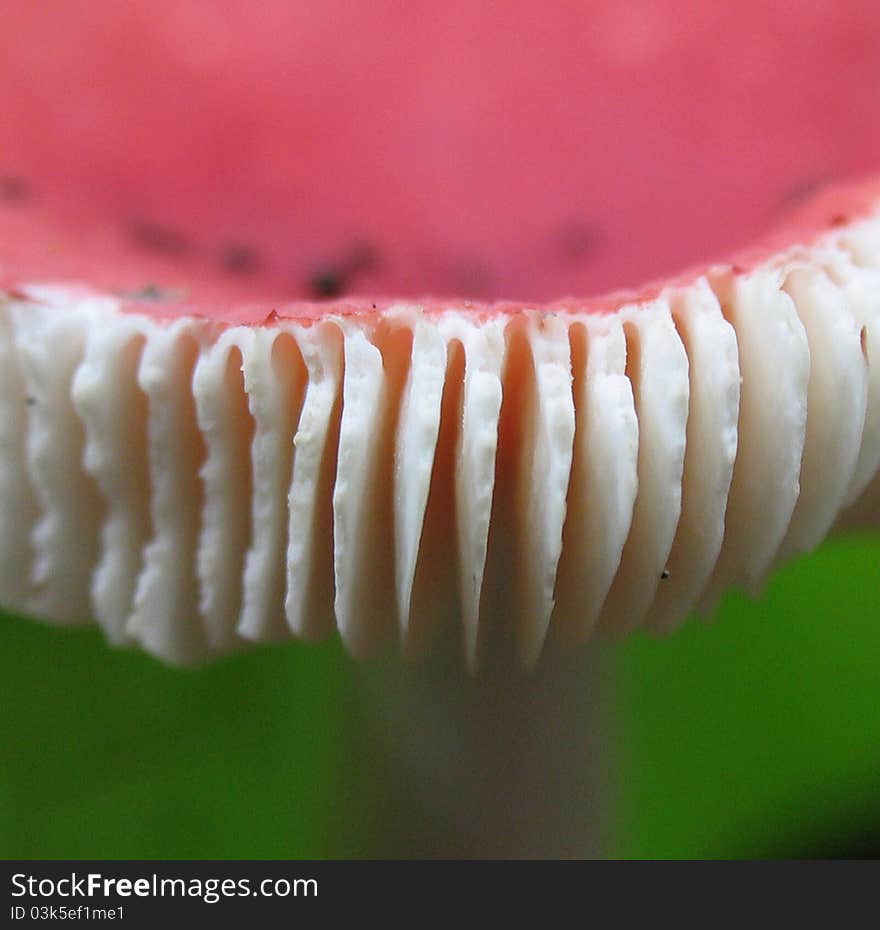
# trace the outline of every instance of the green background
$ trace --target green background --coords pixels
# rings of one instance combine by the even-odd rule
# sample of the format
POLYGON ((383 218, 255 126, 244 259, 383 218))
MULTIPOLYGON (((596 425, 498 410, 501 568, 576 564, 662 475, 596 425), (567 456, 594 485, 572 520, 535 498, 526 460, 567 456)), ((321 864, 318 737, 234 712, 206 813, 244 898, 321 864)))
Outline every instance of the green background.
MULTIPOLYGON (((373 806, 379 785, 353 793, 348 763, 354 733, 350 664, 336 641, 317 648, 294 645, 256 651, 193 671, 170 670, 142 655, 109 651, 96 632, 62 632, 5 615, 0 624, 0 753, 0 855, 7 857, 303 858, 382 854, 373 806)), ((616 853, 623 856, 722 857, 793 855, 856 835, 864 823, 880 823, 880 592, 877 582, 880 547, 875 540, 839 540, 777 573, 759 601, 729 594, 711 625, 694 622, 669 639, 635 637, 615 650, 621 769, 619 826, 616 853)))

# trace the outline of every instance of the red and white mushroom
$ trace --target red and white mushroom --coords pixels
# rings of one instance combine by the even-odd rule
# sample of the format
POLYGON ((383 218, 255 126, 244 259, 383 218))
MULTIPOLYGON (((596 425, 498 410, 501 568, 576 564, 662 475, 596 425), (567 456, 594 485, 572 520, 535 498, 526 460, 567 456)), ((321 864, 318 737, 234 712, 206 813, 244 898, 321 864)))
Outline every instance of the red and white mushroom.
POLYGON ((475 668, 488 633, 512 640, 520 661, 532 666, 550 637, 576 644, 594 630, 670 629, 732 584, 755 589, 776 562, 819 545, 843 512, 875 487, 880 458, 880 380, 876 373, 880 320, 880 197, 873 183, 827 193, 757 257, 711 267, 641 294, 536 306, 407 300, 284 309, 252 319, 236 309, 208 318, 196 307, 136 302, 98 291, 15 281, 2 298, 3 510, 3 602, 62 624, 97 620, 113 643, 135 643, 169 662, 193 662, 250 642, 326 635, 334 623, 353 656, 369 655, 395 630, 406 652, 421 652, 435 626, 459 616, 466 659, 475 668))
POLYGON ((523 2, 502 19, 485 10, 384 11, 266 4, 259 15, 235 3, 206 23, 163 1, 96 12, 87 4, 16 8, 0 64, 0 494, 0 604, 64 625, 97 621, 113 644, 138 645, 167 662, 192 663, 252 643, 340 634, 351 654, 365 657, 396 635, 405 655, 423 655, 442 631, 458 628, 466 664, 475 669, 495 645, 530 668, 549 645, 582 643, 593 631, 670 630, 732 585, 756 589, 777 562, 818 545, 848 508, 868 515, 880 461, 880 187, 875 180, 829 189, 743 257, 717 262, 783 209, 810 166, 850 174, 880 160, 871 78, 878 19, 857 5, 798 4, 798 28, 757 2, 686 17, 627 12, 610 1, 562 9, 538 22, 523 2), (556 299, 565 292, 592 295, 688 262, 698 270, 609 298, 556 299), (532 27, 544 55, 520 55, 532 27), (715 46, 720 35, 733 53, 734 68, 715 46))

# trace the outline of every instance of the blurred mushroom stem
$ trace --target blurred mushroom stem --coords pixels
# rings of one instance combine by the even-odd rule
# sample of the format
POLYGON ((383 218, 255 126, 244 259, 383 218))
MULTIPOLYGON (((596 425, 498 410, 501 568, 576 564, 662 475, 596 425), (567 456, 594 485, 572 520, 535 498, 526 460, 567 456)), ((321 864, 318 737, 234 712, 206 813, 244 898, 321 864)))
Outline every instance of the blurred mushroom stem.
POLYGON ((607 853, 615 798, 613 794, 609 664, 610 648, 597 643, 575 655, 546 657, 532 673, 524 674, 501 662, 470 677, 452 649, 423 666, 405 666, 396 657, 359 668, 354 697, 359 803, 370 805, 368 834, 379 838, 383 857, 450 858, 593 858, 607 853))

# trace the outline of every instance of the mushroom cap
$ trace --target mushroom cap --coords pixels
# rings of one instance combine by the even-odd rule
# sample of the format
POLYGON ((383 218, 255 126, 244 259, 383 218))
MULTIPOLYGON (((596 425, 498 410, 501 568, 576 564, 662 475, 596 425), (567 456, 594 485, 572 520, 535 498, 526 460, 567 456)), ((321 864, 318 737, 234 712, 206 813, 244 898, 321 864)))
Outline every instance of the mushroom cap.
POLYGON ((509 648, 529 666, 548 645, 580 643, 594 631, 669 630, 733 585, 755 590, 777 562, 818 545, 845 511, 871 513, 880 458, 880 322, 880 183, 871 179, 819 193, 733 260, 709 260, 751 237, 792 198, 791 152, 852 172, 880 159, 880 140, 864 78, 874 52, 850 41, 867 24, 843 7, 798 6, 802 31, 765 35, 776 83, 742 118, 741 133, 761 158, 729 145, 735 131, 717 119, 752 98, 761 62, 731 71, 704 39, 721 27, 745 42, 757 17, 714 11, 678 26, 666 15, 648 31, 609 3, 551 17, 537 38, 556 53, 548 74, 545 59, 515 56, 532 8, 518 3, 500 28, 482 12, 438 11, 427 28, 404 15, 332 18, 325 8, 302 6, 299 20, 272 3, 256 18, 234 3, 206 29, 169 4, 127 5, 99 23, 73 2, 51 24, 33 8, 17 13, 19 30, 53 38, 0 58, 0 88, 15 111, 0 131, 9 164, 0 226, 0 602, 61 624, 98 622, 114 644, 138 644, 166 661, 188 663, 258 642, 339 632, 352 655, 367 656, 396 634, 406 656, 421 656, 444 629, 460 626, 467 663, 475 667, 488 648, 509 648), (632 283, 666 268, 676 273, 662 282, 601 298, 557 298, 632 283), (825 86, 816 56, 837 68, 820 119, 809 90, 825 86), (330 49, 339 63, 332 80, 297 82, 298 68, 314 75, 330 49), (759 148, 782 108, 791 116, 787 135, 759 148), (611 198, 604 189, 616 176, 633 187, 611 198), (428 47, 392 58, 417 33, 428 47), (681 53, 705 79, 683 105, 694 78, 681 53), (472 42, 472 55, 459 55, 462 27, 472 42), (541 108, 550 91, 560 92, 557 107, 541 108))

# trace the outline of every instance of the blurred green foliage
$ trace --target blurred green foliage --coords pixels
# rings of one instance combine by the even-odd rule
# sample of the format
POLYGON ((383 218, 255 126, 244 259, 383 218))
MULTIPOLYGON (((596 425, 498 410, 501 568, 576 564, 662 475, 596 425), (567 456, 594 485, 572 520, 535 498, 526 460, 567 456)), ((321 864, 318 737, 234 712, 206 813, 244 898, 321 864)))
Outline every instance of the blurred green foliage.
MULTIPOLYGON (((0 726, 0 853, 3 857, 268 858, 343 856, 382 846, 380 840, 358 834, 376 828, 377 816, 359 816, 347 764, 352 714, 349 665, 338 644, 266 648, 193 671, 169 670, 143 655, 108 651, 97 632, 65 633, 8 616, 0 624, 0 671, 3 697, 0 726)), ((726 598, 713 626, 693 623, 670 639, 635 638, 617 649, 621 826, 618 853, 627 856, 768 856, 789 854, 815 839, 880 806, 880 544, 864 540, 842 540, 780 571, 757 603, 735 594, 726 598)))
POLYGON ((838 539, 776 573, 757 602, 736 593, 728 594, 711 627, 695 622, 665 641, 638 637, 623 646, 619 658, 623 762, 621 854, 651 857, 768 857, 793 854, 839 835, 843 839, 859 830, 858 820, 867 814, 880 822, 880 547, 876 539, 838 539))
POLYGON ((264 858, 327 856, 338 797, 335 781, 344 757, 339 670, 343 661, 338 647, 267 649, 227 659, 209 667, 184 671, 168 669, 143 654, 110 652, 97 633, 64 633, 26 621, 4 618, 0 651, 4 697, 0 723, 0 854, 5 857, 264 858))

